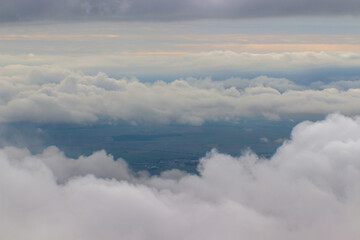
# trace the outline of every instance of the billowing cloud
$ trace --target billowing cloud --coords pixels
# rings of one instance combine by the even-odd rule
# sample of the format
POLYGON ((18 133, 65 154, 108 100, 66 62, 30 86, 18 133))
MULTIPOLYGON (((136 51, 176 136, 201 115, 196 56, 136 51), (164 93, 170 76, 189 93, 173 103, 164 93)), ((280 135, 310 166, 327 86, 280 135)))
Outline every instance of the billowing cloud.
POLYGON ((30 154, 27 150, 10 147, 0 149, 0 228, 3 239, 27 239, 84 239, 88 240, 103 239, 226 239, 280 239, 295 240, 316 238, 332 240, 343 239, 355 240, 359 238, 360 205, 360 122, 358 118, 353 119, 338 115, 331 115, 326 120, 317 122, 304 122, 295 127, 289 140, 282 145, 271 159, 260 159, 250 151, 239 157, 234 157, 213 151, 201 159, 198 167, 199 175, 186 174, 176 170, 165 172, 159 176, 133 175, 121 158, 115 161, 103 151, 97 152, 88 157, 81 157, 76 160, 66 158, 57 148, 51 147, 37 155, 30 154))
POLYGON ((147 20, 158 21, 199 19, 208 18, 229 18, 268 17, 310 15, 318 16, 321 15, 359 15, 360 9, 360 5, 358 1, 348 0, 340 1, 330 0, 320 0, 312 1, 308 0, 294 1, 288 0, 284 1, 276 0, 243 0, 239 1, 229 0, 198 0, 194 1, 188 0, 181 1, 171 0, 72 0, 47 1, 49 0, 33 0, 29 1, 23 0, 6 0, 2 2, 2 7, 0 11, 1 21, 14 21, 37 20, 49 19, 60 20, 76 19, 77 20, 97 20, 101 19, 110 20, 147 20))
POLYGON ((58 122, 91 123, 99 121, 112 121, 123 120, 135 123, 175 123, 199 125, 206 121, 235 120, 242 117, 253 116, 264 116, 270 119, 275 119, 308 115, 319 116, 335 112, 341 112, 348 115, 359 114, 360 94, 360 88, 350 88, 342 91, 335 88, 328 88, 317 90, 298 85, 284 78, 273 78, 262 76, 251 80, 247 79, 233 78, 223 81, 214 81, 210 79, 180 79, 169 82, 158 81, 153 83, 146 83, 133 79, 114 79, 101 72, 95 76, 54 66, 32 66, 11 65, 0 68, 0 122, 28 121, 37 122, 58 122))

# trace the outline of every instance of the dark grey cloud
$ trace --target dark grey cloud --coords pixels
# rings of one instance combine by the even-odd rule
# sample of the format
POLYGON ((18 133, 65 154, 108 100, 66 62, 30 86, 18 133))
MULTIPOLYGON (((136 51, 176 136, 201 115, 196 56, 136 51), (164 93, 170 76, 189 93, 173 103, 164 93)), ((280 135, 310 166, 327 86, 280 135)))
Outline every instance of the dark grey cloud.
POLYGON ((182 1, 174 0, 65 0, 4 0, 1 2, 0 15, 0 21, 4 22, 38 20, 131 20, 141 21, 143 20, 158 21, 202 19, 210 19, 214 18, 225 19, 240 18, 263 17, 295 16, 350 15, 359 15, 360 11, 360 1, 354 0, 300 0, 296 1, 290 0, 241 0, 237 1, 233 0, 187 0, 182 1))

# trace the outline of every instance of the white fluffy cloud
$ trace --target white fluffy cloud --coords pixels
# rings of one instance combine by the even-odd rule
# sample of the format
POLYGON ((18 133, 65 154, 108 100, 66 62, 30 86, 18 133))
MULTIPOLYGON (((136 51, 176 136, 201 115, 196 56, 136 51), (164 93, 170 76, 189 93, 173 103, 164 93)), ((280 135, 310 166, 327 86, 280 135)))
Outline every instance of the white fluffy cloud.
POLYGON ((302 239, 355 240, 359 239, 360 205, 360 121, 339 115, 330 115, 326 120, 318 122, 303 122, 294 129, 290 140, 285 142, 271 159, 260 159, 251 152, 237 158, 212 151, 199 162, 199 175, 192 175, 173 170, 154 177, 135 176, 127 168, 123 160, 114 161, 103 151, 76 160, 68 159, 54 147, 47 148, 42 154, 32 155, 26 150, 9 147, 0 150, 0 228, 3 239, 27 239, 88 239, 204 239, 277 239, 298 240, 302 239))
POLYGON ((123 120, 136 123, 150 122, 163 123, 171 122, 200 125, 205 121, 214 121, 235 119, 240 117, 262 115, 270 119, 278 119, 282 117, 291 117, 303 115, 323 115, 335 112, 339 112, 350 115, 359 114, 360 96, 360 88, 341 90, 334 88, 326 88, 322 90, 307 89, 286 79, 279 79, 262 76, 251 80, 234 78, 223 81, 213 81, 209 79, 179 79, 168 83, 160 81, 153 83, 144 83, 134 79, 114 79, 101 72, 94 76, 50 65, 36 66, 11 65, 0 68, 0 122, 24 121, 43 122, 69 122, 84 123, 95 122, 100 120, 111 121, 123 120))

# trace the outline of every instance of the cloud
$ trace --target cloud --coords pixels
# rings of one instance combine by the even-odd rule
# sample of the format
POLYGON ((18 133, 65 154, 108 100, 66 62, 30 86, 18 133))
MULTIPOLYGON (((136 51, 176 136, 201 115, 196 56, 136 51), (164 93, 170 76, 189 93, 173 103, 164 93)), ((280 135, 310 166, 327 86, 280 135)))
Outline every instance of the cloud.
MULTIPOLYGON (((40 54, 35 56, 20 54, 4 55, 0 55, 0 62, 3 66, 12 65, 23 65, 27 66, 52 65, 70 70, 80 70, 90 73, 95 74, 100 71, 105 71, 106 73, 118 76, 175 76, 202 75, 206 74, 223 73, 229 74, 240 73, 275 72, 295 74, 299 72, 307 72, 318 69, 324 69, 329 72, 328 68, 337 69, 345 68, 340 73, 359 68, 360 64, 360 54, 355 52, 288 52, 276 53, 276 52, 261 54, 242 52, 238 53, 233 51, 208 51, 210 52, 191 53, 179 55, 150 55, 142 54, 138 55, 126 54, 88 54, 84 55, 80 54, 70 55, 65 54, 45 55, 40 54)), ((350 72, 349 75, 354 74, 350 72)))
POLYGON ((222 90, 228 88, 234 87, 238 89, 243 89, 262 86, 263 87, 267 87, 275 89, 280 92, 284 92, 288 90, 305 90, 306 87, 297 84, 285 78, 276 78, 265 76, 261 76, 251 79, 245 79, 233 77, 220 81, 214 81, 209 78, 200 79, 194 78, 187 78, 186 81, 190 84, 195 87, 209 89, 214 89, 222 90))
POLYGON ((128 21, 132 20, 145 21, 192 20, 190 19, 224 19, 266 17, 293 16, 306 16, 310 15, 315 16, 359 15, 360 9, 360 5, 358 1, 348 0, 340 1, 330 0, 320 0, 312 1, 308 0, 294 1, 288 0, 284 1, 276 0, 269 1, 265 0, 243 0, 239 1, 229 0, 199 0, 195 1, 155 0, 150 1, 140 0, 64 0, 57 1, 37 0, 27 1, 23 0, 7 0, 2 2, 2 7, 0 11, 0 21, 19 21, 51 19, 56 20, 113 20, 128 21))
POLYGON ((312 83, 312 86, 323 89, 328 88, 336 88, 342 90, 346 90, 354 88, 360 88, 360 80, 340 80, 338 81, 334 81, 326 84, 321 82, 316 82, 312 83))
POLYGON ((88 157, 81 157, 76 160, 66 158, 57 148, 51 147, 37 155, 31 155, 27 150, 10 147, 0 149, 0 188, 1 192, 0 217, 0 227, 3 237, 7 239, 85 239, 89 240, 102 239, 237 239, 241 237, 245 239, 285 239, 296 240, 313 238, 334 240, 341 239, 355 240, 359 238, 360 205, 360 122, 358 118, 353 119, 339 115, 332 115, 320 122, 303 122, 294 128, 291 138, 282 145, 271 159, 260 159, 250 151, 237 158, 219 153, 214 150, 201 159, 198 167, 199 175, 192 175, 173 170, 158 176, 149 177, 145 175, 136 176, 129 171, 122 159, 115 161, 103 151, 97 152, 88 157))
POLYGON ((49 65, 35 66, 10 65, 0 68, 0 122, 13 122, 26 121, 48 123, 55 122, 92 123, 100 121, 113 122, 123 120, 134 123, 175 123, 199 125, 206 121, 222 121, 235 120, 242 117, 261 116, 274 120, 282 118, 303 116, 310 115, 319 117, 333 112, 339 112, 349 115, 359 114, 360 97, 358 88, 343 90, 328 88, 318 90, 298 85, 287 79, 262 76, 252 79, 233 78, 223 81, 214 81, 210 79, 180 79, 169 82, 158 81, 153 83, 147 83, 141 82, 136 79, 114 79, 101 72, 96 75, 87 75, 83 73, 49 65))

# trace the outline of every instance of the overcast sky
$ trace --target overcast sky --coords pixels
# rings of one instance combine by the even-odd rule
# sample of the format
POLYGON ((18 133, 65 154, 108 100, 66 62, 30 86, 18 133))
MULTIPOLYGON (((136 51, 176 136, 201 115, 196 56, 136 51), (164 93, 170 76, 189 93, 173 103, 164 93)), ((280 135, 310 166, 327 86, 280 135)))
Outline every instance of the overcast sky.
POLYGON ((127 21, 130 20, 149 21, 189 20, 198 19, 223 19, 277 17, 282 16, 338 16, 359 15, 360 11, 360 2, 356 0, 345 0, 341 1, 335 0, 244 0, 185 0, 181 1, 175 0, 73 0, 4 0, 1 2, 0 15, 0 21, 6 22, 17 21, 40 20, 48 19, 55 20, 96 20, 103 19, 127 21))

